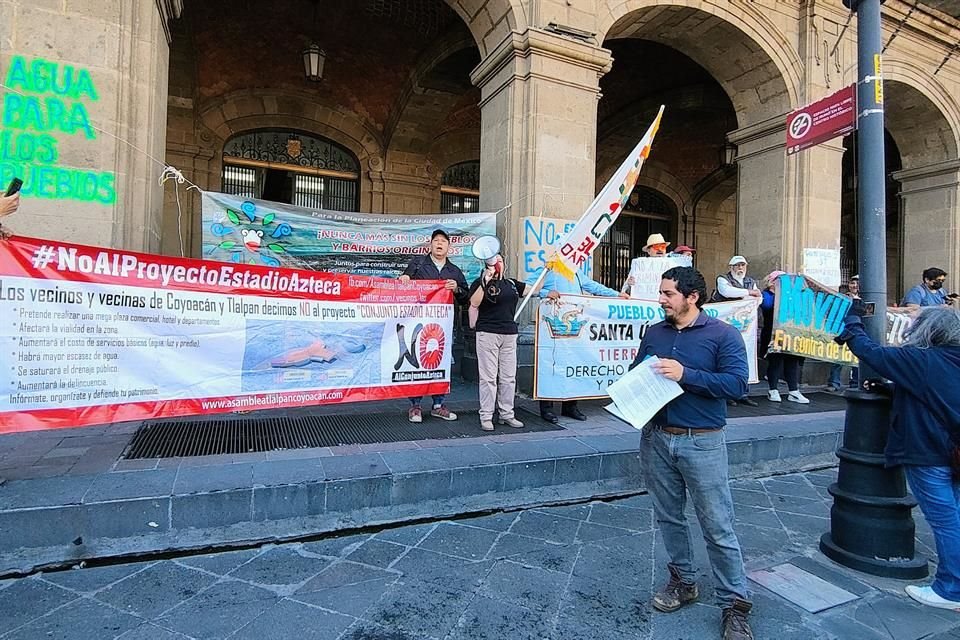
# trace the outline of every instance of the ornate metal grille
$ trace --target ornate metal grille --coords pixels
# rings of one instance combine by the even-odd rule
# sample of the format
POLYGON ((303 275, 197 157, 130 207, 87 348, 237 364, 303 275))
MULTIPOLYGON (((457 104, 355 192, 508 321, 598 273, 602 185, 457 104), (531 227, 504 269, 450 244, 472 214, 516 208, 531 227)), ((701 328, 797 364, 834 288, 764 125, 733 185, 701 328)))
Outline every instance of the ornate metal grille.
POLYGON ((480 185, 480 165, 479 161, 469 161, 450 166, 444 172, 442 178, 442 186, 479 191, 480 185))
POLYGON ((671 202, 661 194, 647 188, 637 187, 624 208, 624 212, 603 238, 595 253, 594 276, 597 281, 615 289, 620 289, 629 274, 630 263, 633 258, 641 256, 641 250, 649 234, 661 233, 670 241, 675 230, 676 212, 671 202))
POLYGON ((446 192, 441 192, 441 213, 474 213, 478 211, 479 207, 479 197, 477 196, 446 192))
POLYGON ((257 198, 260 194, 257 184, 258 170, 253 168, 228 165, 224 165, 223 172, 223 192, 245 198, 257 198))
POLYGON ((230 140, 224 148, 224 156, 266 162, 292 165, 348 173, 359 174, 359 163, 348 150, 328 140, 294 132, 279 130, 269 130, 243 134, 230 140))
POLYGON ((295 178, 293 205, 311 208, 351 212, 357 209, 356 181, 323 176, 297 174, 295 178))

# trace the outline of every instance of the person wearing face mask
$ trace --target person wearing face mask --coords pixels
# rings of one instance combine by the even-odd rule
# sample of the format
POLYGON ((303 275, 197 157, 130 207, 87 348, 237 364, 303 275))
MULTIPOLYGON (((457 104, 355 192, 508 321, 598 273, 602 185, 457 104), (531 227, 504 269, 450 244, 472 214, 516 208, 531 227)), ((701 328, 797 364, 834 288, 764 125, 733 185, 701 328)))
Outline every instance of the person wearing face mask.
POLYGON ((774 270, 764 280, 765 287, 762 293, 762 300, 760 311, 763 320, 760 337, 760 356, 767 360, 768 401, 778 403, 782 401, 779 386, 780 380, 785 379, 789 391, 787 401, 802 404, 809 404, 810 400, 803 395, 799 389, 801 368, 804 358, 788 353, 778 353, 768 352, 772 340, 773 320, 775 305, 775 288, 776 282, 781 275, 785 275, 784 271, 774 270))
MULTIPOLYGON (((859 275, 853 275, 848 284, 845 292, 842 286, 839 293, 845 293, 851 298, 852 302, 850 313, 861 317, 865 314, 866 308, 859 291, 859 275)), ((830 392, 842 392, 841 375, 843 365, 834 362, 831 367, 826 390, 830 392)), ((855 366, 851 368, 849 386, 852 389, 856 389, 859 385, 859 368, 855 366)))
MULTIPOLYGON (((499 418, 499 423, 513 428, 524 428, 524 423, 515 417, 514 410, 516 381, 518 325, 514 318, 516 309, 528 286, 521 281, 506 277, 504 271, 504 260, 500 254, 486 261, 483 273, 471 285, 469 291, 469 325, 476 330, 476 351, 478 364, 480 417, 481 430, 494 431, 493 415, 496 408, 499 418)), ((538 283, 531 293, 536 294, 542 285, 538 283)))
POLYGON ((900 305, 914 311, 922 307, 947 305, 953 303, 958 298, 958 294, 950 294, 944 287, 947 273, 941 269, 934 267, 923 270, 922 277, 923 282, 918 284, 909 290, 904 297, 900 305))

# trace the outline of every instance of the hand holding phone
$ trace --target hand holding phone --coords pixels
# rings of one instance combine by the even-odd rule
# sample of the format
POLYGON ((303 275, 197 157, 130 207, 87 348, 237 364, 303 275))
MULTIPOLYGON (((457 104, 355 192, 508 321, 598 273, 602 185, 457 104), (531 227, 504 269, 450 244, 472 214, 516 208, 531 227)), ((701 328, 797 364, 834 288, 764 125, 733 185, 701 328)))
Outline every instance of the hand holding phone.
POLYGON ((19 178, 13 178, 6 191, 3 197, 9 197, 19 192, 24 182, 19 178))

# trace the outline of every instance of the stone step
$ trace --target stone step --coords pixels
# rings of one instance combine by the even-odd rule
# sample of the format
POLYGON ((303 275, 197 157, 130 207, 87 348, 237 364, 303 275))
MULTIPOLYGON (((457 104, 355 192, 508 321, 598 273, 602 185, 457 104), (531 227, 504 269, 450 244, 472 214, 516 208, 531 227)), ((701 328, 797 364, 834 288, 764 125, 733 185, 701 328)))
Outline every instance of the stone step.
MULTIPOLYGON (((0 488, 0 575, 27 573, 39 568, 88 560, 297 539, 332 532, 400 522, 640 493, 644 490, 639 454, 639 432, 608 435, 514 434, 468 441, 434 441, 431 448, 367 452, 331 457, 310 457, 311 450, 302 450, 303 459, 247 461, 243 456, 223 456, 207 465, 110 472, 96 475, 10 481, 0 488)), ((833 465, 842 430, 843 413, 831 412, 808 415, 735 419, 726 429, 731 477, 744 477, 833 465)))

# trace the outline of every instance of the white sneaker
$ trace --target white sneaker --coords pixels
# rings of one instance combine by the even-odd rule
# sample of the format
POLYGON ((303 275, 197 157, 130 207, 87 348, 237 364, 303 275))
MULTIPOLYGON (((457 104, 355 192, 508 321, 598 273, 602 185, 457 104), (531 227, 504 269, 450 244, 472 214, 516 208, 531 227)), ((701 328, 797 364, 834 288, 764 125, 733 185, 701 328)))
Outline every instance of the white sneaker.
POLYGON ((928 586, 920 586, 910 585, 905 587, 906 594, 914 600, 922 604, 938 608, 947 609, 960 612, 960 602, 944 599, 933 591, 932 587, 928 586))
POLYGON ((808 404, 810 403, 809 399, 804 396, 798 391, 790 391, 786 400, 800 404, 808 404))
POLYGON ((782 401, 780 393, 778 390, 768 390, 768 400, 772 402, 778 402, 778 403, 782 401))

